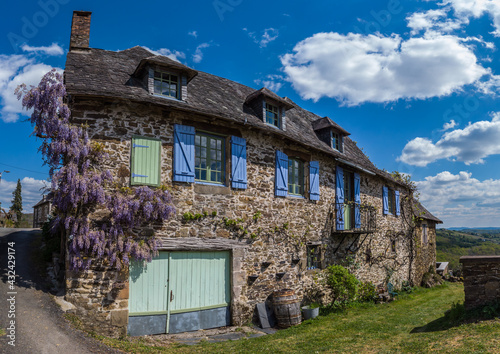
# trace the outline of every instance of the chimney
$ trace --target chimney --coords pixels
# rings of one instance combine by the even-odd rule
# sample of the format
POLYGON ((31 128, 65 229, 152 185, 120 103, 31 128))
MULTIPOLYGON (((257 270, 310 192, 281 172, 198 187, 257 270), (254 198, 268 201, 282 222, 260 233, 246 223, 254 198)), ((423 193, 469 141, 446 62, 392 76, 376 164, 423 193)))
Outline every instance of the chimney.
POLYGON ((77 49, 78 50, 89 50, 89 36, 90 30, 91 12, 85 11, 74 11, 73 14, 71 31, 70 46, 70 51, 77 49))

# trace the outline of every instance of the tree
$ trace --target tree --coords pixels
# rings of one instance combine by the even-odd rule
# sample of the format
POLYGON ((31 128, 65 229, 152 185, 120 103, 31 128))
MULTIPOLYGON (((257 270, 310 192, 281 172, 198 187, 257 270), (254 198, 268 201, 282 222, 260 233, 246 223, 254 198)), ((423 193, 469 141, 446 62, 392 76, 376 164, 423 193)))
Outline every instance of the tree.
POLYGON ((22 216, 22 209, 23 211, 22 202, 22 186, 20 180, 21 179, 18 179, 16 189, 13 191, 12 196, 13 194, 12 204, 10 208, 10 211, 15 213, 17 219, 15 223, 15 227, 19 227, 21 222, 22 216))
POLYGON ((155 234, 141 235, 137 230, 143 227, 152 227, 162 223, 175 212, 169 192, 164 186, 154 189, 147 187, 131 188, 114 183, 112 172, 101 167, 108 157, 103 144, 91 142, 84 127, 74 126, 69 121, 71 114, 69 107, 64 103, 66 92, 62 76, 53 69, 44 76, 38 86, 27 89, 26 85, 20 85, 16 90, 17 97, 22 100, 23 107, 34 110, 29 120, 34 126, 33 134, 42 139, 40 150, 45 162, 50 168, 49 172, 52 179, 51 189, 53 194, 54 217, 51 223, 51 230, 60 232, 62 241, 67 248, 71 269, 78 270, 86 269, 94 263, 112 266, 119 270, 124 266, 128 266, 130 259, 150 261, 156 253, 159 242, 155 234))

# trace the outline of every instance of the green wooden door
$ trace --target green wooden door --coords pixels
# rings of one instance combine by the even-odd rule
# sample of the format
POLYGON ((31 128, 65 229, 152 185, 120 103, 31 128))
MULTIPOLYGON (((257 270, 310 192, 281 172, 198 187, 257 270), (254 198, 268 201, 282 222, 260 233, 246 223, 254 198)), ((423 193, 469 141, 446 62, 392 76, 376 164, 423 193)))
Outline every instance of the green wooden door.
POLYGON ((172 297, 170 312, 172 313, 187 312, 227 306, 229 305, 230 297, 229 270, 229 252, 171 252, 170 274, 172 297))
POLYGON ((133 262, 130 267, 129 286, 129 316, 135 316, 142 315, 167 314, 168 308, 168 274, 169 252, 160 252, 158 256, 151 262, 145 265, 141 262, 133 262))

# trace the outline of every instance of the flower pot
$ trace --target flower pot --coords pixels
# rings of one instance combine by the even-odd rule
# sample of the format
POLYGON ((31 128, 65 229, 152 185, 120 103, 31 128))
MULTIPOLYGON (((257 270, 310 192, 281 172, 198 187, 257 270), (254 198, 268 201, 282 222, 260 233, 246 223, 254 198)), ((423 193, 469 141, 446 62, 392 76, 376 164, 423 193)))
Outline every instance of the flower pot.
POLYGON ((319 307, 311 309, 309 306, 303 306, 302 309, 303 315, 305 320, 316 318, 319 314, 319 307))

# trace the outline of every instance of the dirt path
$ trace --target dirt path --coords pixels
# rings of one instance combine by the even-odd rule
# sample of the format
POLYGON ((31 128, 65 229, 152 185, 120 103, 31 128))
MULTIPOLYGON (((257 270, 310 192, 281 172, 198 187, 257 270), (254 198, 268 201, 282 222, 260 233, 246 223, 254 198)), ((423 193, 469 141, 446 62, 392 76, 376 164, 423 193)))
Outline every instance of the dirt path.
POLYGON ((38 231, 26 229, 0 229, 0 269, 2 280, 0 284, 0 327, 5 330, 8 334, 0 336, 0 353, 51 353, 77 354, 86 353, 117 353, 117 351, 108 348, 96 341, 85 336, 82 332, 72 329, 62 316, 62 312, 53 301, 48 293, 36 281, 37 277, 30 260, 30 244, 36 236, 38 231), (15 268, 16 276, 13 289, 10 288, 8 263, 9 247, 10 242, 15 242, 14 247, 15 252, 10 252, 15 258, 15 268), (9 336, 10 332, 9 328, 11 320, 15 320, 15 336, 9 336), (9 342, 16 345, 10 346, 9 342), (11 316, 15 313, 15 318, 11 316))

